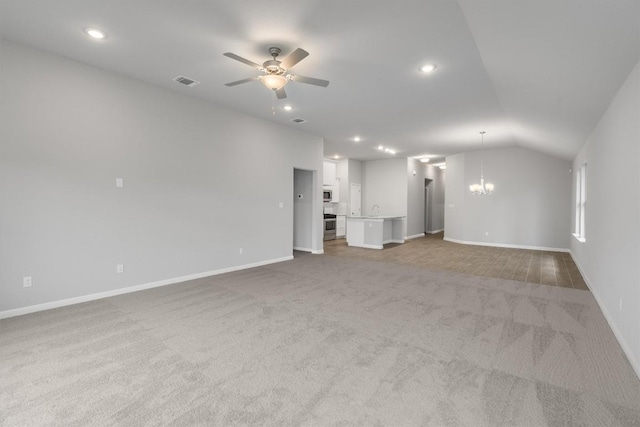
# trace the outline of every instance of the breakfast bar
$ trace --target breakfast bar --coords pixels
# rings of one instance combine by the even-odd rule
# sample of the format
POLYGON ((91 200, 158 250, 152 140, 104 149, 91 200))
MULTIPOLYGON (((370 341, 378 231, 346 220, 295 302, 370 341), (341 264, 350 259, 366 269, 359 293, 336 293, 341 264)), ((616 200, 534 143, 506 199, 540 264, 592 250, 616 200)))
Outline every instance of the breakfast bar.
POLYGON ((362 216, 360 217, 347 217, 346 238, 348 246, 351 246, 374 249, 383 249, 383 245, 389 243, 404 243, 404 228, 405 216, 362 216))

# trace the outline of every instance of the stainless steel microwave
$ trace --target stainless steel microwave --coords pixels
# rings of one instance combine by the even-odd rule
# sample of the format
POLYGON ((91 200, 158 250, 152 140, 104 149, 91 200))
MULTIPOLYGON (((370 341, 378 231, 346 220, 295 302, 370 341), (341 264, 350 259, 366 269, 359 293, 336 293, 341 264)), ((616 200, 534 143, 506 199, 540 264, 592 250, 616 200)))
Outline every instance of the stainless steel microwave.
POLYGON ((330 189, 323 189, 323 201, 326 202, 331 202, 332 200, 332 190, 330 189))

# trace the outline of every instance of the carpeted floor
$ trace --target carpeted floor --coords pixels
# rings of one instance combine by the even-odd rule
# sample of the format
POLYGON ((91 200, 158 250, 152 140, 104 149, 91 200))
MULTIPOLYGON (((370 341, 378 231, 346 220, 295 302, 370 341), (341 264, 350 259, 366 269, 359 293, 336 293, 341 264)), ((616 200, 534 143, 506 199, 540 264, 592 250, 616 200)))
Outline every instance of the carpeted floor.
POLYGON ((548 285, 587 290, 589 290, 570 254, 565 252, 558 252, 461 244, 445 241, 442 233, 430 234, 407 241, 403 244, 386 244, 383 250, 373 250, 347 246, 346 239, 338 239, 324 242, 324 253, 331 255, 383 261, 432 269, 470 274, 478 276, 508 279, 548 285))
POLYGON ((239 425, 538 426, 640 426, 640 384, 589 291, 467 275, 345 257, 302 255, 291 261, 0 321, 0 422, 3 426, 154 425, 239 425))

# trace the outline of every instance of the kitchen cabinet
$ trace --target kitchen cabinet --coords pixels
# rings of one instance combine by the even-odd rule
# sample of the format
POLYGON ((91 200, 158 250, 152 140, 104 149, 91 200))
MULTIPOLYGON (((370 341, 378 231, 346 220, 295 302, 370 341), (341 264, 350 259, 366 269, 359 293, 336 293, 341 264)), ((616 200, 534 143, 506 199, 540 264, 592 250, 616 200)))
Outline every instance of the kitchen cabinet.
POLYGON ((323 163, 323 186, 331 186, 333 187, 336 183, 336 162, 324 160, 323 163))
POLYGON ((331 188, 332 192, 332 197, 331 202, 336 203, 340 202, 339 196, 340 190, 339 185, 339 181, 335 181, 333 185, 327 188, 331 188))
POLYGON ((341 238, 339 237, 344 237, 346 234, 346 216, 342 215, 338 215, 336 218, 336 237, 341 238))

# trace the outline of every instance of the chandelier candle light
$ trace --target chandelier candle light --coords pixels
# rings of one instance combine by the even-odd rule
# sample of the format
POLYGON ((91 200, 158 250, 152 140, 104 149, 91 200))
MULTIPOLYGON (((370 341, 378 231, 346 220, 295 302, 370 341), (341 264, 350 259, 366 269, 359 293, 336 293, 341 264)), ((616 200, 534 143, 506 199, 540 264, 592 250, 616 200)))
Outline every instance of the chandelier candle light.
MULTIPOLYGON (((483 172, 483 160, 481 156, 481 175, 480 184, 472 184, 469 188, 473 195, 491 195, 494 189, 494 185, 490 183, 485 183, 483 172)), ((484 136, 485 131, 480 132, 482 140, 481 144, 483 149, 484 136)))

